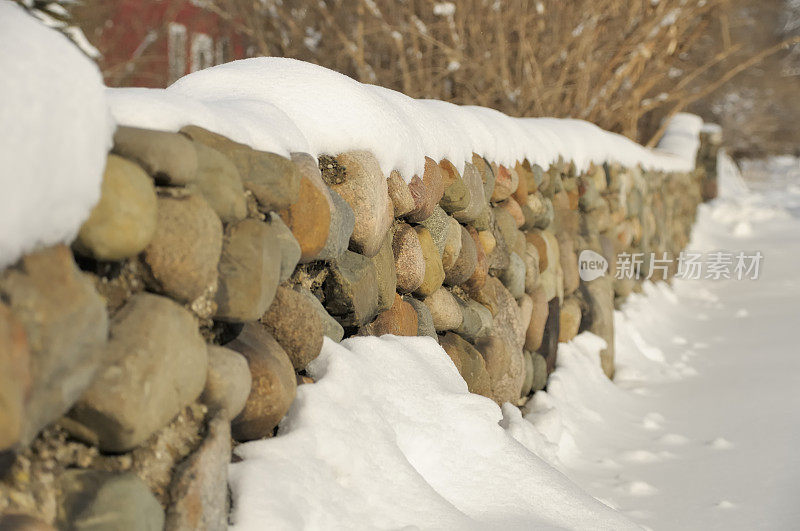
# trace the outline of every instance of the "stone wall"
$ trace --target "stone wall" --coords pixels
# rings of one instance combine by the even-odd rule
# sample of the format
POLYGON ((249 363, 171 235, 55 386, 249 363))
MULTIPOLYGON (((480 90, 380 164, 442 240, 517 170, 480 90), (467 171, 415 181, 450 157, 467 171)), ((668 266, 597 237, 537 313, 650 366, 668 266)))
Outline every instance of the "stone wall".
MULTIPOLYGON (((544 389, 557 361, 558 345, 588 330, 608 341, 599 361, 609 378, 614 374, 613 310, 641 281, 614 278, 615 257, 623 251, 675 255, 687 244, 698 203, 714 195, 715 138, 707 136, 695 172, 666 174, 607 164, 579 172, 567 161, 542 168, 524 161, 506 168, 475 154, 462 173, 449 161, 426 159, 424 174, 405 182, 395 171, 386 180, 374 156, 366 150, 316 158, 299 152, 290 159, 256 150, 194 126, 172 133, 119 127, 102 182, 102 196, 71 247, 57 245, 28 255, 0 274, 0 513, 11 528, 32 522, 75 528, 101 517, 115 529, 223 529, 227 519, 226 469, 235 443, 270 436, 294 399, 297 386, 314 384, 304 369, 319 353, 325 336, 336 342, 353 335, 428 335, 438 340, 472 391, 497 401, 523 405, 532 393, 544 389), (588 249, 607 259, 611 271, 588 283, 579 277, 578 254, 588 249)), ((653 279, 662 280, 675 271, 653 268, 653 279)))

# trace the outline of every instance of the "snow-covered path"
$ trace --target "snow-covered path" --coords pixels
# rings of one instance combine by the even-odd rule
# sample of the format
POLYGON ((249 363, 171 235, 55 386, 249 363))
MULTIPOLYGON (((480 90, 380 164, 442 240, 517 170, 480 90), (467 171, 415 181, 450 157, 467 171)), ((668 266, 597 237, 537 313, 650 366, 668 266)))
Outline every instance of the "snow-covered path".
POLYGON ((635 296, 617 316, 619 367, 616 390, 598 386, 587 392, 595 400, 590 409, 602 422, 578 425, 581 415, 562 411, 567 429, 572 422, 573 444, 559 444, 562 470, 579 485, 641 524, 656 529, 796 529, 800 523, 800 353, 797 330, 800 326, 800 185, 772 180, 761 192, 730 196, 702 208, 690 248, 697 251, 761 251, 764 256, 760 278, 755 281, 677 280, 672 289, 650 285, 645 296, 635 296))

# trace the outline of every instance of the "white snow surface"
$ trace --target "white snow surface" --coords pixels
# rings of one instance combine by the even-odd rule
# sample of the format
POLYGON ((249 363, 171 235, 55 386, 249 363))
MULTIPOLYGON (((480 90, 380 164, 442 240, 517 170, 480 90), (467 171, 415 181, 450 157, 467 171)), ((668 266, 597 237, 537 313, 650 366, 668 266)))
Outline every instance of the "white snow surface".
POLYGON ((611 161, 665 171, 684 171, 694 168, 697 137, 703 122, 694 115, 680 114, 673 119, 659 149, 650 150, 622 136, 605 131, 586 121, 542 118, 512 118, 492 109, 427 100, 416 100, 386 88, 360 83, 344 75, 313 64, 287 58, 263 57, 231 62, 189 74, 166 89, 110 88, 108 92, 114 117, 120 124, 175 132, 185 125, 198 125, 255 148, 285 155, 299 151, 314 155, 342 153, 351 150, 368 150, 375 154, 385 175, 396 169, 407 181, 423 172, 425 155, 438 160, 447 158, 461 170, 474 152, 500 164, 512 165, 525 159, 546 167, 560 157, 574 161, 580 170, 592 163, 611 161))
POLYGON ((702 206, 689 249, 695 251, 760 251, 765 255, 760 279, 753 281, 675 280, 672 286, 646 283, 643 295, 634 294, 615 316, 616 377, 613 383, 604 376, 598 362, 603 340, 587 332, 559 348, 558 364, 546 391, 536 393, 522 411, 508 403, 499 409, 493 402, 469 393, 446 354, 429 338, 351 338, 339 345, 326 341, 321 356, 308 368, 318 382, 298 388, 298 397, 275 438, 243 444, 235 450, 244 460, 231 466, 234 529, 258 529, 267 524, 278 529, 512 529, 516 528, 621 529, 636 525, 651 529, 793 529, 800 518, 800 461, 796 449, 800 440, 800 394, 796 392, 800 363, 796 350, 796 320, 800 312, 800 282, 795 268, 800 249, 800 187, 787 181, 796 164, 785 159, 769 166, 786 170, 769 182, 745 182, 723 152, 720 162, 721 199, 702 206), (750 226, 749 236, 738 229, 743 222, 750 226))
POLYGON ((0 268, 12 263, 23 254, 39 247, 72 240, 99 197, 101 180, 107 153, 111 145, 113 122, 107 106, 105 91, 99 69, 62 34, 41 24, 15 3, 0 0, 0 68, 3 80, 0 84, 0 184, 3 190, 0 207, 0 268))
POLYGON ((318 382, 298 387, 298 396, 280 426, 277 438, 245 443, 235 450, 244 461, 231 465, 230 482, 233 494, 233 530, 263 529, 267 522, 274 529, 511 529, 550 528, 635 529, 627 519, 591 497, 519 442, 502 425, 524 423, 517 407, 500 408, 489 399, 470 393, 447 355, 432 338, 355 338, 336 344, 326 338, 322 353, 307 369, 318 382))

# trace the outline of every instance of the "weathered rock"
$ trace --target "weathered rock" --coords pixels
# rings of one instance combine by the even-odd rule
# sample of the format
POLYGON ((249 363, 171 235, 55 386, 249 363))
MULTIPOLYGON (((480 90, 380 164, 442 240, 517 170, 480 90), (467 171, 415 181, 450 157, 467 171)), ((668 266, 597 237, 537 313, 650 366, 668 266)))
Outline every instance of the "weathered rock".
POLYGON ((391 307, 394 302, 397 285, 397 276, 393 251, 392 247, 393 239, 391 232, 385 236, 384 242, 379 251, 371 260, 375 270, 378 283, 378 311, 384 311, 391 307))
POLYGON ((471 292, 474 299, 488 308, 493 313, 493 333, 505 339, 511 345, 521 350, 524 342, 526 326, 527 323, 520 322, 519 309, 515 299, 497 278, 489 276, 481 289, 471 292))
POLYGON ((295 370, 303 370, 314 359, 319 355, 322 347, 324 334, 322 321, 309 300, 300 293, 288 287, 279 286, 272 304, 260 320, 266 328, 287 354, 295 370))
POLYGON ((577 335, 581 321, 581 311, 580 306, 576 298, 572 297, 568 297, 561 306, 559 336, 559 342, 565 343, 570 341, 577 335))
POLYGON ((355 223, 350 242, 350 248, 370 258, 377 254, 392 223, 394 215, 394 208, 388 193, 388 185, 376 158, 368 151, 353 151, 338 156, 337 161, 346 168, 346 178, 342 183, 330 185, 332 189, 338 193, 351 207, 355 215, 355 223))
POLYGON ((490 396, 491 392, 491 385, 488 373, 482 356, 474 347, 458 335, 448 331, 440 340, 440 344, 451 359, 467 385, 469 392, 486 396, 490 396))
POLYGON ((614 333, 614 291, 612 281, 607 277, 601 277, 590 282, 582 284, 581 291, 588 305, 588 311, 583 317, 582 327, 604 339, 608 347, 600 352, 600 360, 602 369, 609 378, 613 378, 615 370, 614 361, 615 352, 614 333))
POLYGON ((307 288, 297 285, 292 288, 305 297, 317 314, 321 321, 323 326, 323 334, 336 342, 340 342, 342 340, 344 333, 343 327, 326 310, 318 298, 307 288))
POLYGON ((270 211, 284 210, 297 201, 300 184, 299 170, 291 160, 272 153, 257 151, 219 135, 195 126, 186 126, 180 132, 195 141, 217 150, 227 156, 235 164, 245 188, 252 193, 263 210, 270 211))
POLYGON ((558 239, 559 247, 559 260, 564 276, 564 292, 566 296, 575 292, 579 286, 580 282, 578 263, 578 257, 574 249, 574 241, 568 237, 564 236, 558 239))
POLYGON ((379 306, 379 296, 377 276, 373 262, 367 257, 347 250, 339 259, 331 263, 330 272, 325 281, 324 285, 326 308, 331 314, 339 318, 340 323, 349 326, 361 326, 367 324, 377 315, 379 306))
POLYGON ((292 364, 285 352, 264 327, 257 323, 247 323, 236 339, 225 346, 239 352, 247 358, 252 378, 252 386, 244 409, 234 420, 231 428, 234 439, 241 441, 257 439, 270 436, 275 428, 286 413, 295 397, 297 384, 292 364))
POLYGON ((526 266, 522 258, 518 256, 516 252, 511 252, 509 259, 509 267, 502 272, 500 279, 516 300, 525 294, 526 266))
POLYGON ((539 254, 536 246, 526 240, 526 252, 523 259, 525 263, 525 292, 530 294, 535 289, 539 279, 539 254))
POLYGON ((486 202, 492 197, 494 190, 496 178, 495 168, 479 155, 473 153, 472 160, 481 177, 484 189, 484 195, 486 202))
POLYGON ((317 259, 322 260, 334 260, 341 256, 348 248, 349 242, 352 235, 355 223, 355 217, 351 206, 336 192, 330 189, 330 195, 333 206, 328 237, 322 251, 318 254, 317 259))
POLYGON ((272 302, 281 274, 282 257, 279 251, 279 230, 271 225, 249 218, 226 228, 219 266, 219 286, 216 296, 217 310, 216 317, 221 320, 239 322, 253 321, 261 317, 272 302))
POLYGON ((524 346, 525 350, 536 351, 541 347, 545 327, 548 317, 548 301, 543 288, 537 287, 531 294, 531 299, 533 303, 533 308, 530 320, 526 330, 526 336, 524 346))
POLYGON ((536 353, 532 353, 533 372, 532 391, 541 391, 546 387, 548 375, 547 367, 547 363, 544 357, 540 354, 536 353))
POLYGON ((450 226, 449 220, 451 219, 444 210, 437 206, 433 210, 432 214, 426 219, 421 222, 422 226, 428 229, 435 244, 440 256, 443 254, 445 244, 450 226))
POLYGON ((329 198, 303 174, 300 179, 298 200, 286 209, 279 212, 280 216, 289 228, 300 246, 301 252, 300 262, 305 263, 316 259, 323 249, 327 241, 331 222, 331 211, 329 198))
POLYGON ((277 251, 280 255, 280 267, 279 282, 284 282, 290 278, 294 271, 301 257, 301 249, 292 232, 279 215, 273 212, 267 215, 268 223, 276 238, 278 247, 272 251, 277 251))
POLYGON ((498 206, 509 214, 515 222, 517 228, 521 228, 526 222, 524 214, 520 206, 513 197, 509 197, 509 198, 498 205, 498 206))
POLYGON ((487 255, 492 253, 496 246, 496 239, 490 230, 478 231, 478 237, 484 252, 487 255))
POLYGON ((512 172, 504 166, 500 165, 496 174, 496 179, 494 189, 491 197, 491 201, 498 202, 505 200, 516 190, 518 183, 518 177, 515 172, 512 172))
POLYGON ((113 318, 110 328, 110 338, 105 350, 106 359, 117 360, 98 375, 70 412, 70 417, 86 429, 76 436, 84 438, 91 433, 89 443, 98 445, 102 451, 121 452, 133 449, 170 421, 177 413, 201 394, 205 384, 207 372, 207 348, 197 328, 197 321, 188 311, 169 299, 147 293, 140 293, 133 296, 113 318))
POLYGON ((448 228, 442 255, 442 262, 446 278, 448 272, 455 264, 459 256, 462 246, 462 229, 461 225, 452 217, 448 217, 448 228))
POLYGON ((401 223, 397 225, 394 232, 392 247, 397 278, 397 291, 401 293, 409 293, 418 289, 424 280, 425 274, 425 263, 422 248, 416 231, 409 225, 401 223))
POLYGON ((467 187, 455 166, 449 161, 445 159, 439 163, 444 175, 445 186, 444 193, 440 201, 440 205, 446 212, 451 213, 462 210, 468 207, 470 202, 470 191, 467 187))
POLYGON ((404 301, 408 302, 413 307, 417 314, 417 318, 418 326, 416 335, 421 336, 427 336, 435 338, 438 338, 434 325, 431 313, 427 306, 422 302, 410 296, 405 296, 404 301))
POLYGON ((442 266, 441 257, 434 241, 429 231, 424 227, 419 226, 415 228, 422 251, 425 268, 423 280, 419 287, 413 292, 422 297, 427 297, 437 290, 442 284, 444 280, 444 271, 442 266))
POLYGON ((206 201, 224 223, 233 223, 244 219, 247 214, 247 206, 244 188, 237 169, 233 162, 217 150, 200 143, 194 143, 198 161, 197 176, 194 182, 190 184, 189 189, 202 195, 206 201))
POLYGON ((515 402, 520 395, 525 376, 524 361, 522 351, 513 347, 500 337, 496 336, 490 336, 477 340, 475 347, 482 354, 489 377, 491 386, 491 398, 500 405, 506 402, 515 402))
POLYGON ((403 300, 400 295, 395 293, 393 304, 390 308, 380 313, 373 322, 367 325, 360 330, 360 335, 369 335, 380 336, 386 334, 390 334, 400 336, 416 336, 418 332, 418 319, 416 310, 411 304, 403 300))
POLYGON ((415 203, 407 184, 403 179, 399 172, 395 170, 390 173, 389 179, 387 180, 388 192, 394 208, 394 218, 400 218, 411 212, 415 207, 415 203))
POLYGON ((123 157, 133 160, 143 168, 161 184, 176 185, 185 185, 195 180, 198 165, 197 154, 192 143, 181 134, 123 126, 118 126, 114 136, 114 144, 112 152, 123 157))
POLYGON ((184 303, 190 302, 213 290, 217 282, 218 272, 217 268, 222 248, 222 225, 216 214, 199 194, 180 198, 162 197, 158 199, 158 220, 155 234, 144 252, 143 258, 153 276, 154 282, 152 288, 184 303))
POLYGON ((560 305, 558 297, 554 297, 548 301, 548 314, 543 335, 542 343, 537 351, 543 356, 546 362, 548 376, 555 368, 557 357, 557 353, 560 324, 560 305))
POLYGON ((0 451, 16 446, 22 434, 25 412, 25 400, 30 390, 31 384, 30 351, 26 335, 23 326, 4 304, 0 303, 0 407, 0 451))
MULTIPOLYGON (((488 265, 484 251, 478 236, 478 232, 472 227, 468 227, 467 230, 474 244, 476 252, 476 265, 474 271, 467 281, 464 283, 468 290, 480 289, 484 284, 488 275, 488 265)), ((462 239, 462 254, 464 251, 465 245, 465 241, 462 239)))
POLYGON ((215 345, 208 345, 208 366, 205 386, 200 398, 202 402, 208 406, 210 411, 220 411, 226 419, 230 420, 239 414, 243 409, 250 391, 251 379, 247 361, 241 354, 227 348, 215 345))
POLYGON ((460 307, 451 293, 445 289, 446 288, 441 287, 423 300, 423 301, 430 311, 432 316, 435 330, 439 332, 456 329, 461 325, 463 318, 460 307))
POLYGON ((468 340, 473 342, 479 338, 490 335, 493 323, 493 318, 489 309, 477 302, 471 299, 464 301, 457 299, 461 308, 463 319, 461 325, 454 331, 468 340))
MULTIPOLYGON (((0 276, 0 296, 24 329, 30 350, 30 387, 27 391, 20 441, 23 445, 29 443, 41 428, 63 415, 91 382, 95 374, 109 358, 102 349, 108 335, 108 321, 104 302, 94 289, 92 280, 78 269, 67 246, 59 245, 24 256, 16 267, 7 268, 0 276)), ((21 353, 19 325, 11 323, 12 347, 16 353, 4 352, 15 357, 21 353)), ((15 383, 27 387, 25 380, 20 380, 15 383)), ((18 363, 28 364, 27 360, 18 363)))
POLYGON ((110 531, 158 531, 164 529, 164 513, 160 504, 144 483, 137 476, 130 472, 118 473, 95 470, 78 470, 72 469, 64 472, 59 479, 58 488, 61 493, 58 509, 57 524, 60 529, 110 531))
POLYGON ((118 260, 134 256, 141 252, 151 240, 156 229, 156 194, 151 180, 138 165, 115 155, 109 155, 103 177, 100 199, 79 231, 76 247, 81 253, 90 255, 99 260, 118 260))
POLYGON ((525 379, 524 379, 521 391, 521 397, 525 397, 529 395, 532 389, 534 377, 534 368, 531 353, 525 350, 523 353, 525 368, 525 379))
POLYGON ((423 188, 417 184, 410 186, 411 192, 415 200, 415 208, 406 217, 407 220, 414 223, 419 223, 427 219, 431 215, 443 196, 445 187, 441 169, 437 163, 430 158, 426 156, 424 171, 422 180, 423 188))
POLYGON ((445 277, 444 282, 448 285, 453 286, 460 285, 468 281, 474 274, 478 265, 478 255, 474 238, 467 229, 459 225, 460 249, 456 260, 451 267, 445 270, 445 277))
POLYGON ((229 418, 218 414, 208 422, 207 434, 199 447, 177 467, 169 490, 172 503, 167 510, 164 530, 171 531, 191 531, 195 530, 224 531, 228 528, 227 485, 228 469, 231 450, 229 418))
POLYGON ((484 188, 480 173, 474 164, 466 163, 462 179, 466 188, 469 199, 468 203, 463 209, 453 212, 453 216, 461 223, 470 223, 477 219, 484 210, 487 202, 484 193, 484 188))

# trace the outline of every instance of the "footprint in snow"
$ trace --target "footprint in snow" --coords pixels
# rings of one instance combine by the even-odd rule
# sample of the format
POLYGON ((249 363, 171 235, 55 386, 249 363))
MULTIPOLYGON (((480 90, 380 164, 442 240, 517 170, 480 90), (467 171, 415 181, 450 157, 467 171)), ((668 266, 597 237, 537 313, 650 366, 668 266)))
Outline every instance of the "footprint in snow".
POLYGON ((647 450, 639 449, 641 450, 634 450, 623 452, 621 458, 626 461, 633 463, 651 463, 660 461, 662 459, 656 454, 647 450))
POLYGON ((673 433, 669 433, 664 435, 658 439, 659 443, 675 446, 684 445, 690 442, 688 438, 680 434, 673 433))
POLYGON ((730 441, 722 437, 718 437, 707 443, 707 446, 719 450, 725 450, 733 448, 734 444, 730 441))
POLYGON ((646 482, 639 480, 633 480, 635 481, 626 482, 618 486, 616 490, 630 496, 642 497, 651 496, 657 493, 658 489, 646 482))
POLYGON ((665 417, 661 414, 657 412, 650 412, 644 416, 642 424, 646 430, 654 431, 663 429, 662 425, 665 421, 665 417))

